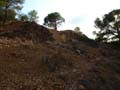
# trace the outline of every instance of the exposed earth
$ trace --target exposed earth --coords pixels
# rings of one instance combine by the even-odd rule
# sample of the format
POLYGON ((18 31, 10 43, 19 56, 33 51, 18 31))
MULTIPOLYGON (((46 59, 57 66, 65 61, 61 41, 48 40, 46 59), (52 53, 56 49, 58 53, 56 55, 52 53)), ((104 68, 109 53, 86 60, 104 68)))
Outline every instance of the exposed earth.
POLYGON ((2 27, 1 26, 0 37, 0 90, 120 90, 120 50, 113 49, 113 48, 108 45, 98 43, 84 35, 70 30, 62 31, 49 30, 43 26, 37 24, 33 22, 14 22, 2 27))

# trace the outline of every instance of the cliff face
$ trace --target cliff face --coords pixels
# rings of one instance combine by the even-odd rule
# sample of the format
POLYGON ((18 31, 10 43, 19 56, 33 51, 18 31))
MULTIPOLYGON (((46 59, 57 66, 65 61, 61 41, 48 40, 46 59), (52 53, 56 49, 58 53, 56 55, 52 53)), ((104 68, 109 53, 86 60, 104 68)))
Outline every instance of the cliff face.
POLYGON ((46 28, 35 23, 25 22, 16 22, 6 26, 0 33, 0 90, 120 90, 119 85, 120 87, 120 52, 117 50, 115 50, 110 47, 106 45, 102 45, 92 40, 91 40, 85 36, 75 32, 67 30, 68 31, 59 31, 49 30, 46 28))

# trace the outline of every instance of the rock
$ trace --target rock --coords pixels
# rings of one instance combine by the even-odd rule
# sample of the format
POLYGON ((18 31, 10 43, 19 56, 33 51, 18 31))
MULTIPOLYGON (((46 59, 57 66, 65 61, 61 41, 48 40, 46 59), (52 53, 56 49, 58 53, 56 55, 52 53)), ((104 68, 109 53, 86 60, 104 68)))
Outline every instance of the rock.
POLYGON ((89 90, 91 90, 91 82, 88 80, 82 79, 81 81, 80 79, 80 84, 84 86, 89 90))
POLYGON ((79 49, 76 50, 76 53, 81 54, 83 54, 88 53, 84 50, 79 48, 79 49))
POLYGON ((43 65, 47 66, 48 70, 48 71, 53 72, 55 72, 56 71, 58 67, 56 63, 52 61, 50 57, 48 56, 44 56, 46 57, 43 57, 42 61, 43 65))
POLYGON ((85 86, 81 85, 79 86, 79 90, 86 90, 85 86))

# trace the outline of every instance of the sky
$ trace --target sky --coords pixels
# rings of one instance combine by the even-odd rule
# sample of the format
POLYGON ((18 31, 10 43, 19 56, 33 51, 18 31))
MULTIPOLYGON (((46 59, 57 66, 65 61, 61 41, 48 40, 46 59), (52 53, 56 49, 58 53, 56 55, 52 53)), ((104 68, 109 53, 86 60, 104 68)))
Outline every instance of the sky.
POLYGON ((49 13, 54 12, 59 12, 65 19, 65 23, 62 24, 59 28, 59 30, 63 30, 70 29, 74 30, 75 27, 80 27, 80 30, 86 35, 91 38, 95 38, 94 37, 92 32, 96 30, 97 30, 94 26, 94 22, 97 17, 101 17, 100 18, 105 14, 106 14, 114 9, 120 9, 120 0, 25 0, 24 7, 22 11, 22 12, 27 14, 28 12, 32 10, 36 10, 38 12, 39 20, 38 24, 43 24, 44 20, 44 16, 45 18, 49 13))

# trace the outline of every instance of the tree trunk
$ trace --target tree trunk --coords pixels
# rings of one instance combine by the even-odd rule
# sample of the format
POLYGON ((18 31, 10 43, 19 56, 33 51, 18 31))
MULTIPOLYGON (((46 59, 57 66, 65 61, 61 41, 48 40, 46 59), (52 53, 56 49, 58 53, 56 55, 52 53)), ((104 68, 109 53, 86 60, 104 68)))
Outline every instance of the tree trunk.
POLYGON ((7 10, 8 12, 8 6, 6 5, 4 13, 3 22, 3 26, 6 22, 7 18, 7 12, 8 14, 7 10))
POLYGON ((118 34, 119 44, 120 42, 120 32, 119 30, 118 34))
POLYGON ((117 29, 117 33, 118 35, 117 36, 119 40, 118 42, 120 43, 120 31, 118 25, 117 27, 116 31, 117 29))
POLYGON ((57 31, 57 23, 55 21, 54 29, 57 31))

